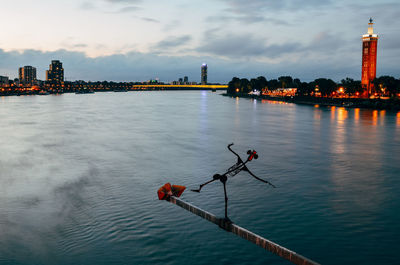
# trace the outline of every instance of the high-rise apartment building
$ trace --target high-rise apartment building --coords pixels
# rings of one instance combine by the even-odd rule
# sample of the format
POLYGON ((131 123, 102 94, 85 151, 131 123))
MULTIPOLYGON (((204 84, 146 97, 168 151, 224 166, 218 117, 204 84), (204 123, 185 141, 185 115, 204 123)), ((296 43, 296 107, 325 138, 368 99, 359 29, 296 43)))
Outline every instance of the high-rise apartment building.
POLYGON ((9 77, 5 76, 0 76, 0 84, 1 86, 8 85, 9 83, 9 77))
POLYGON ((49 84, 53 84, 60 85, 64 80, 64 70, 62 66, 62 63, 58 60, 52 60, 50 65, 49 66, 49 70, 46 71, 46 80, 49 84))
POLYGON ((364 90, 364 96, 369 96, 373 87, 372 81, 376 78, 377 48, 378 35, 373 33, 373 21, 371 17, 369 21, 368 33, 362 36, 362 74, 361 83, 364 90))
POLYGON ((25 66, 19 68, 19 78, 20 84, 27 85, 31 85, 35 84, 37 80, 36 75, 36 68, 31 66, 25 66))
POLYGON ((201 83, 202 85, 206 85, 207 83, 207 64, 203 63, 205 64, 202 64, 201 69, 201 83))

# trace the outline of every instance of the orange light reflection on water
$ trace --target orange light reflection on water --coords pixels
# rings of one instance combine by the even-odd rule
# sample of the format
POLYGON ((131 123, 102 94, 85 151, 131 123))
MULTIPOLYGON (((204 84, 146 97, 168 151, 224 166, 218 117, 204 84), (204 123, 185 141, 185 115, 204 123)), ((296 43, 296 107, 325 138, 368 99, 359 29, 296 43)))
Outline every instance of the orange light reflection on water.
POLYGON ((278 101, 263 99, 261 101, 262 104, 289 104, 288 102, 278 101))
POLYGON ((338 108, 338 121, 341 123, 346 120, 348 116, 348 112, 345 108, 341 107, 342 108, 338 108))
POLYGON ((355 108, 354 111, 354 119, 358 124, 360 117, 360 109, 359 108, 355 108))
POLYGON ((321 120, 321 110, 315 110, 314 113, 314 120, 319 121, 321 120))
POLYGON ((386 110, 381 110, 379 114, 380 125, 384 125, 385 121, 386 110))
POLYGON ((397 120, 396 118, 396 125, 400 127, 400 111, 399 111, 396 116, 397 120))
POLYGON ((331 120, 335 120, 336 112, 336 108, 337 107, 333 106, 331 108, 331 120))
POLYGON ((372 113, 372 124, 375 126, 377 126, 378 122, 378 110, 374 110, 372 113))

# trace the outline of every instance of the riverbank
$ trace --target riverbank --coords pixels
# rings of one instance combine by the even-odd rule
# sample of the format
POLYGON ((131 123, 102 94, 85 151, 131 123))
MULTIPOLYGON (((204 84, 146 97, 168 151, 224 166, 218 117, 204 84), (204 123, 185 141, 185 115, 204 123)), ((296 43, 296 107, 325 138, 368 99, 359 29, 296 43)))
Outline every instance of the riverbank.
POLYGON ((376 109, 383 110, 400 111, 400 100, 396 99, 373 99, 351 98, 336 98, 314 97, 303 96, 285 97, 273 97, 265 95, 251 95, 243 93, 238 93, 234 95, 224 93, 223 96, 233 97, 248 98, 261 99, 292 103, 299 104, 311 105, 330 106, 334 106, 350 108, 361 108, 376 109))
POLYGON ((213 85, 209 85, 209 88, 202 88, 199 84, 199 86, 186 87, 182 86, 182 87, 177 86, 165 87, 151 87, 132 89, 120 88, 108 89, 81 89, 69 90, 57 91, 37 90, 15 91, 17 90, 9 91, 0 91, 0 97, 7 96, 13 96, 36 95, 41 95, 58 94, 71 93, 82 94, 86 94, 90 92, 87 91, 92 91, 89 93, 97 92, 127 92, 134 91, 132 92, 149 91, 215 91, 226 90, 226 87, 221 88, 219 87, 215 88, 213 85))

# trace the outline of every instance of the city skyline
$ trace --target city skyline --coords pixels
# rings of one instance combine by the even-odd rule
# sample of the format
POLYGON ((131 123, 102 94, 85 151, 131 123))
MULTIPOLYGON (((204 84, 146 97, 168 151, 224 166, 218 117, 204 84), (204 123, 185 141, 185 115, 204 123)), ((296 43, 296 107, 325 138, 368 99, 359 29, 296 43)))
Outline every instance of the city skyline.
POLYGON ((31 65, 37 68, 38 79, 45 79, 44 74, 49 61, 58 59, 65 64, 65 80, 81 80, 141 81, 157 78, 164 81, 171 81, 177 76, 187 76, 192 80, 200 82, 198 66, 205 62, 213 69, 208 81, 226 83, 234 76, 245 77, 262 75, 269 79, 284 75, 291 75, 306 81, 325 76, 336 81, 346 77, 361 80, 360 40, 370 16, 374 18, 375 28, 380 37, 378 48, 377 76, 384 75, 400 76, 397 63, 400 53, 397 15, 400 11, 400 5, 394 1, 316 1, 304 3, 300 1, 235 1, 192 2, 188 4, 181 1, 147 3, 137 0, 71 1, 67 3, 55 3, 46 0, 37 5, 26 1, 13 2, 6 0, 3 20, 12 22, 5 27, 0 42, 0 75, 7 75, 12 79, 18 76, 16 69, 24 65, 31 65), (28 20, 30 27, 22 27, 28 20))

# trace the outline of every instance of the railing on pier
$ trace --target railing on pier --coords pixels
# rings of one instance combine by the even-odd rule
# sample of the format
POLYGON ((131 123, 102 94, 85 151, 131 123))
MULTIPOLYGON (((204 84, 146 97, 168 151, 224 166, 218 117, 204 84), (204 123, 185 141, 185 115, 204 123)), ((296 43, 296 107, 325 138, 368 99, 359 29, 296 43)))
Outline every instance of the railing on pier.
POLYGON ((217 225, 221 228, 229 232, 231 232, 261 247, 291 262, 295 264, 308 265, 315 265, 319 263, 313 261, 293 251, 281 246, 280 245, 247 230, 231 222, 227 222, 225 219, 219 218, 212 214, 204 210, 171 195, 167 200, 172 203, 177 205, 188 211, 201 217, 204 219, 217 225))

